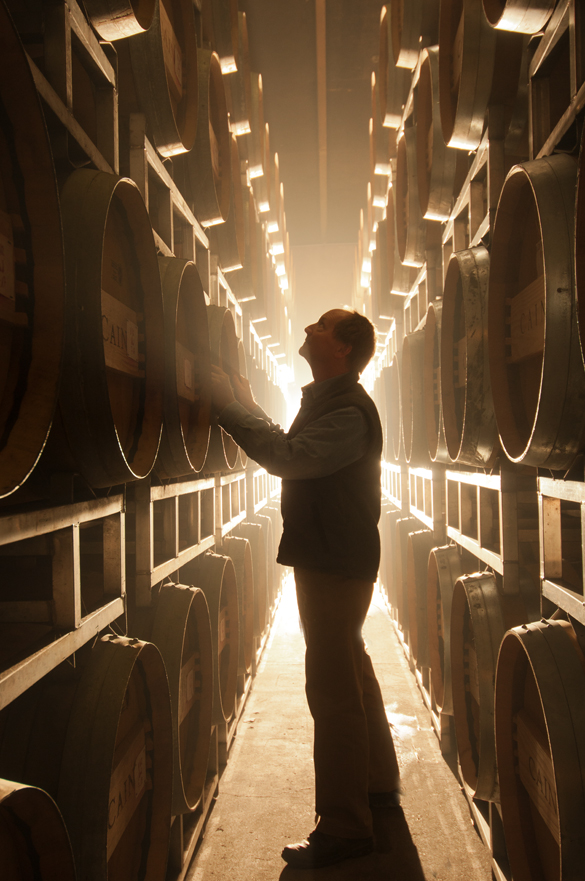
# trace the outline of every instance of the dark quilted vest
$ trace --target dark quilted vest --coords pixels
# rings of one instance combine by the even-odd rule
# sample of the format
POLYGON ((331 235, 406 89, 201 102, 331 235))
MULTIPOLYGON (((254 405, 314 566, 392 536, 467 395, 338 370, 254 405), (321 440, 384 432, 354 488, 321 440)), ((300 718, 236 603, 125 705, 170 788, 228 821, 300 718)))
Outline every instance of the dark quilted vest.
POLYGON ((383 439, 379 416, 374 403, 358 381, 356 374, 347 374, 344 382, 337 383, 330 393, 309 405, 302 406, 288 433, 292 438, 311 422, 330 412, 351 406, 359 407, 368 422, 369 443, 367 451, 359 460, 326 477, 302 480, 282 479, 282 502, 283 532, 277 559, 282 564, 321 571, 341 573, 375 582, 380 560, 380 542, 377 524, 380 516, 381 496, 380 480, 383 439))

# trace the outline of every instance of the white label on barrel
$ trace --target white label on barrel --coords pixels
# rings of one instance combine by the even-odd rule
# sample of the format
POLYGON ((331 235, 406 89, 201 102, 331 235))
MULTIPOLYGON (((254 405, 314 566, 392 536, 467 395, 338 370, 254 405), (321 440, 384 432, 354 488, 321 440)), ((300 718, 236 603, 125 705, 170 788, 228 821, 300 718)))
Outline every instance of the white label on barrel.
POLYGON ((138 366, 138 314, 116 298, 102 290, 101 300, 102 308, 102 334, 106 366, 122 372, 136 376, 143 376, 138 366))
POLYGON ((558 816, 555 778, 546 737, 525 710, 520 710, 516 716, 519 772, 520 779, 532 801, 559 845, 560 843, 560 832, 558 816))
POLYGON ((170 83, 174 88, 179 99, 182 99, 183 85, 183 71, 182 52, 165 6, 165 3, 160 2, 160 18, 161 34, 165 67, 170 78, 170 83))
POLYGON ((511 299, 510 306, 510 354, 509 361, 513 363, 520 361, 532 355, 542 353, 544 346, 545 305, 545 285, 544 276, 540 276, 511 299))
POLYGON ((195 359, 193 353, 178 341, 175 342, 176 359, 177 394, 181 397, 191 401, 195 401, 194 379, 194 363, 195 359))
POLYGON ((145 731, 141 728, 132 741, 112 773, 110 783, 108 813, 107 855, 109 859, 127 827, 139 803, 147 783, 145 731))
POLYGON ((193 705, 195 701, 195 667, 196 657, 194 653, 183 665, 181 669, 179 695, 179 724, 183 721, 193 705))
POLYGON ((4 212, 0 212, 0 296, 13 301, 15 297, 14 251, 12 228, 10 217, 4 212))
POLYGON ((465 645, 465 651, 467 652, 468 668, 468 684, 471 695, 479 706, 480 702, 479 679, 477 657, 474 646, 470 643, 465 645))

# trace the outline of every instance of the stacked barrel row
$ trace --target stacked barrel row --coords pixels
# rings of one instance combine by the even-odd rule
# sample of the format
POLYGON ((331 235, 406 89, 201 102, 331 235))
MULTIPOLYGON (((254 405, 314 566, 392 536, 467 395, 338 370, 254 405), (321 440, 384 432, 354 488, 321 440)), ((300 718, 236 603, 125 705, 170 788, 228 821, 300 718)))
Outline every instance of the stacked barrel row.
POLYGON ((185 566, 177 574, 184 582, 159 585, 151 608, 133 620, 130 637, 108 635, 81 649, 74 665, 59 666, 0 713, 0 769, 3 813, 1 862, 2 876, 19 881, 32 876, 29 866, 40 865, 39 878, 74 877, 61 813, 72 845, 78 878, 122 879, 139 877, 145 866, 148 879, 165 879, 172 816, 195 812, 203 798, 211 756, 213 727, 230 721, 236 708, 238 677, 251 674, 256 636, 264 633, 274 601, 273 574, 266 565, 273 557, 273 520, 263 515, 240 525, 236 534, 225 537, 220 554, 206 553, 185 566))
MULTIPOLYGON (((245 468, 245 455, 214 421, 211 404, 211 365, 250 379, 259 402, 284 408, 276 353, 288 353, 287 311, 292 275, 282 184, 263 115, 261 78, 249 70, 245 13, 223 0, 140 0, 136 2, 38 3, 25 7, 15 0, 2 0, 0 7, 0 487, 4 516, 21 502, 45 520, 59 519, 46 500, 80 502, 136 480, 148 496, 150 483, 166 483, 245 468), (248 344, 254 319, 264 319, 260 355, 248 344), (218 266, 241 306, 217 284, 218 266), (39 98, 38 82, 54 104, 39 98), (54 488, 66 484, 65 498, 54 488)), ((93 540, 110 522, 85 530, 82 548, 72 541, 72 579, 62 575, 52 558, 63 532, 36 536, 28 544, 1 548, 11 559, 2 583, 3 618, 3 666, 26 660, 36 684, 0 711, 0 876, 12 879, 165 879, 172 819, 206 814, 218 779, 217 744, 219 728, 232 730, 276 601, 279 575, 272 564, 279 535, 278 510, 268 505, 254 516, 250 500, 247 518, 214 545, 153 588, 149 606, 139 609, 131 576, 128 580, 128 618, 117 619, 106 636, 87 627, 85 556, 101 561, 89 579, 105 594, 105 540, 93 540), (80 606, 81 629, 66 632, 45 626, 33 649, 57 639, 76 653, 58 666, 24 648, 20 631, 29 627, 26 599, 46 599, 50 620, 56 595, 80 606)), ((155 502, 140 527, 129 494, 126 551, 130 563, 147 527, 156 546, 155 502)), ((215 534, 214 509, 202 511, 196 489, 189 500, 190 544, 198 543, 202 518, 212 521, 205 541, 215 534)), ((124 553, 124 513, 117 520, 124 553)), ((125 592, 123 559, 119 596, 125 592)))
MULTIPOLYGON (((470 799, 492 803, 491 816, 501 815, 512 881, 537 881, 580 877, 585 853, 576 825, 585 817, 585 728, 582 705, 585 640, 583 626, 541 596, 536 479, 540 470, 579 479, 578 464, 585 445, 583 347, 585 287, 582 268, 585 158, 578 117, 565 140, 536 154, 562 113, 571 120, 573 91, 567 90, 565 107, 554 118, 540 80, 529 79, 530 60, 555 43, 544 31, 550 18, 552 35, 562 19, 555 2, 499 3, 464 2, 391 4, 381 11, 380 65, 372 80, 371 177, 359 238, 361 285, 356 297, 389 340, 375 367, 374 392, 384 424, 386 461, 411 478, 402 480, 402 498, 388 502, 382 516, 383 560, 381 578, 412 664, 417 667, 436 715, 453 719, 460 775, 470 799), (424 512, 415 488, 422 467, 438 491, 424 512), (471 538, 503 562, 493 568, 473 555, 471 538), (499 490, 487 489, 492 474, 499 474, 499 490), (506 554, 512 535, 515 543, 512 566, 506 554)), ((539 76, 562 76, 553 53, 539 76)), ((495 855, 498 828, 492 831, 495 855)), ((584 24, 577 11, 577 32, 584 24)))
MULTIPOLYGON (((2 6, 3 90, 1 245, 4 253, 0 295, 3 343, 0 416, 4 440, 0 454, 0 495, 7 496, 24 484, 44 451, 42 472, 79 470, 92 487, 107 487, 147 476, 155 465, 161 477, 190 475, 204 468, 210 430, 210 355, 206 301, 208 279, 175 243, 175 257, 157 257, 151 229, 156 222, 155 187, 151 187, 148 213, 137 185, 131 179, 88 168, 72 171, 74 163, 59 152, 63 138, 47 127, 26 56, 7 9, 2 6)), ((277 156, 269 151, 267 127, 263 120, 261 81, 248 70, 245 14, 236 12, 227 31, 220 3, 206 3, 198 26, 192 2, 163 0, 156 3, 130 5, 122 18, 99 2, 87 4, 88 18, 103 39, 114 40, 118 56, 121 166, 129 174, 129 123, 139 111, 146 117, 146 131, 161 156, 172 165, 175 182, 210 238, 211 248, 244 304, 244 316, 266 318, 266 337, 286 349, 288 336, 284 287, 292 274, 277 156), (233 49, 232 67, 217 51, 197 47, 197 26, 204 32, 204 45, 233 49), (251 167, 256 191, 245 182, 251 167)), ((97 91, 83 68, 75 60, 73 87, 80 124, 98 143, 100 111, 97 91)), ((213 357, 231 373, 239 372, 232 339, 230 351, 213 357)), ((37 8, 39 34, 50 28, 51 4, 37 8)), ((206 470, 229 469, 234 464, 211 455, 206 470)), ((50 74, 50 45, 38 61, 50 74)), ((17 4, 9 4, 18 24, 24 14, 17 4)))

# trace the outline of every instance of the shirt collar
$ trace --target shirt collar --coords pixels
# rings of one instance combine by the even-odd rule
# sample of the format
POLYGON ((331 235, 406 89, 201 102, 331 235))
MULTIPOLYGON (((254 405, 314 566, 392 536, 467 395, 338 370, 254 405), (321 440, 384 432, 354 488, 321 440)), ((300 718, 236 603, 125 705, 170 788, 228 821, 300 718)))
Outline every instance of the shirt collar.
POLYGON ((350 374, 346 373, 329 378, 318 383, 314 381, 301 388, 302 394, 302 403, 307 405, 311 404, 325 396, 330 391, 339 385, 346 382, 350 374))

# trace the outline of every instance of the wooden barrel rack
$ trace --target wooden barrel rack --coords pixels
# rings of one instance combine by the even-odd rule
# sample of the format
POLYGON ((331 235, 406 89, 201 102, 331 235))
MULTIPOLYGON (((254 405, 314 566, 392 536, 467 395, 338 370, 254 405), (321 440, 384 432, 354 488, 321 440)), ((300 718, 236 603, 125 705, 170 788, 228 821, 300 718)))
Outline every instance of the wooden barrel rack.
POLYGON ((165 329, 165 371, 164 428, 156 466, 157 472, 161 477, 176 477, 201 471, 207 454, 211 425, 211 361, 205 297, 199 272, 192 262, 172 257, 158 257, 163 296, 165 329))
POLYGON ((508 458, 527 465, 555 469, 567 469, 582 448, 585 429, 585 375, 580 349, 574 279, 574 220, 577 165, 572 157, 560 154, 515 166, 507 176, 498 206, 492 237, 489 289, 489 326, 491 387, 500 440, 508 458))
POLYGON ((420 267, 425 263, 426 227, 421 210, 418 189, 416 144, 416 128, 407 126, 399 135, 397 143, 396 178, 394 187, 395 219, 395 231, 400 261, 409 266, 420 267))
POLYGON ((455 252, 450 257, 445 279, 441 325, 441 392, 443 419, 447 451, 452 461, 474 466, 485 466, 493 457, 497 442, 497 434, 488 361, 489 356, 486 336, 488 283, 490 264, 489 254, 483 246, 455 252))
POLYGON ((162 156, 167 157, 190 151, 194 147, 198 125, 198 58, 196 29, 193 5, 187 0, 160 0, 156 5, 152 23, 146 32, 129 37, 128 41, 137 95, 148 122, 156 148, 162 156))
POLYGON ((68 178, 61 195, 68 288, 67 344, 59 407, 69 444, 75 455, 78 468, 92 487, 106 487, 147 476, 153 467, 159 447, 163 415, 164 367, 164 321, 159 272, 150 223, 140 192, 132 181, 102 172, 80 169, 68 178))

